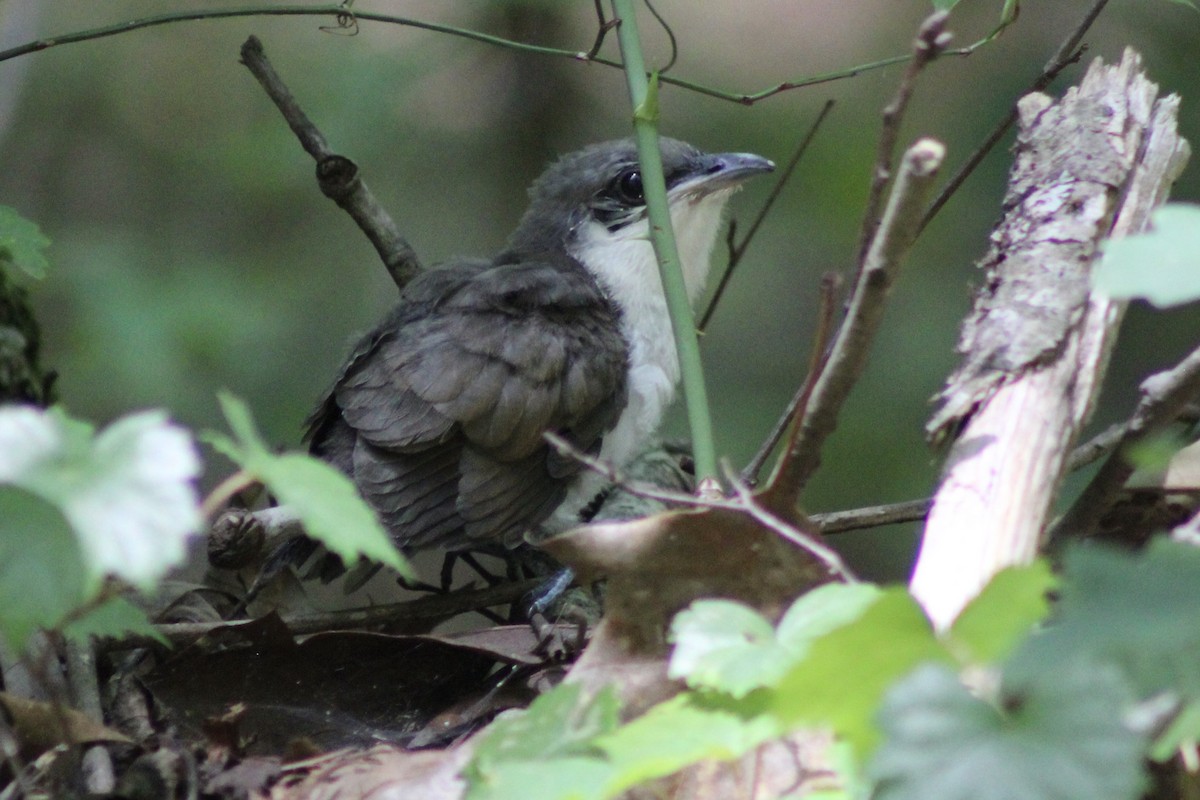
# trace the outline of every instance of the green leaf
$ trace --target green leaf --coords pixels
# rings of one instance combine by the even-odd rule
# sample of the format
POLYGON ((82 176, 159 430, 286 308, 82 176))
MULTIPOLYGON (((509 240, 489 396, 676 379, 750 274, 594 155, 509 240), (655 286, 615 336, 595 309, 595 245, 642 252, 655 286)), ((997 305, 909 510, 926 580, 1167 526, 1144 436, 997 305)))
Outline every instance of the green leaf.
POLYGON ((563 798, 599 798, 612 770, 593 743, 594 738, 617 728, 618 701, 611 690, 602 691, 589 701, 584 701, 581 685, 563 684, 537 698, 526 710, 497 719, 481 737, 472 760, 463 773, 469 780, 468 800, 498 800, 502 798, 548 800, 563 798))
POLYGON ((43 252, 52 242, 42 233, 36 224, 24 218, 10 207, 0 206, 0 267, 17 267, 32 277, 40 279, 45 277, 49 264, 43 252))
POLYGON ((1042 673, 1061 671, 1077 663, 1110 664, 1121 670, 1142 699, 1167 689, 1192 700, 1200 699, 1200 568, 1200 549, 1161 537, 1137 554, 1102 545, 1075 546, 1064 554, 1061 596, 1053 623, 1024 642, 1005 669, 1005 684, 1018 685, 1035 682, 1042 673))
POLYGON ((470 783, 465 800, 601 800, 609 796, 602 789, 611 776, 611 768, 604 760, 582 757, 567 757, 547 761, 507 762, 470 783))
POLYGON ((634 110, 634 119, 654 124, 658 122, 660 114, 659 101, 659 80, 658 71, 650 73, 645 98, 634 110))
POLYGON ((935 11, 948 11, 954 8, 961 0, 933 0, 932 4, 935 11))
POLYGON ((1039 621, 1045 618, 1049 609, 1047 595, 1057 582, 1047 561, 1039 560, 1028 566, 1010 567, 999 572, 957 618, 949 634, 949 646, 968 663, 995 663, 1005 658, 1039 621))
POLYGON ((830 584, 814 589, 797 600, 780 621, 778 632, 757 612, 741 604, 723 600, 698 600, 674 619, 670 639, 675 645, 670 664, 670 676, 685 678, 691 687, 715 689, 739 698, 758 688, 774 686, 785 672, 805 655, 812 641, 858 617, 878 597, 879 589, 869 584, 830 584))
POLYGON ((69 623, 62 628, 63 635, 76 640, 86 641, 91 637, 102 637, 121 638, 129 634, 137 634, 151 637, 169 647, 171 642, 160 634, 143 611, 123 597, 115 597, 110 599, 81 617, 69 623))
POLYGON ((214 446, 267 486, 283 505, 288 506, 301 521, 308 535, 319 541, 349 564, 361 556, 386 565, 409 578, 415 578, 412 568, 395 547, 375 514, 361 497, 349 478, 323 461, 301 453, 272 454, 254 426, 248 406, 233 395, 222 392, 218 397, 236 441, 218 435, 209 437, 214 446))
POLYGON ((736 705, 725 706, 694 694, 682 694, 664 702, 612 733, 599 738, 596 743, 609 758, 612 773, 606 786, 606 796, 612 796, 648 780, 672 774, 687 766, 707 759, 728 760, 736 758, 765 742, 784 733, 770 715, 740 713, 736 705))
POLYGON ((1200 299, 1200 205, 1177 203, 1170 203, 1153 212, 1151 231, 1105 242, 1103 256, 1093 275, 1094 288, 1117 299, 1143 298, 1160 307, 1168 307, 1200 299))
POLYGON ((69 418, 59 410, 46 411, 28 406, 0 407, 0 483, 22 487, 58 507, 69 522, 83 551, 83 560, 89 574, 85 594, 93 593, 105 576, 116 576, 144 589, 152 588, 167 570, 183 562, 189 540, 197 534, 200 521, 194 482, 200 464, 190 434, 167 421, 165 413, 152 411, 133 414, 118 420, 94 437, 91 425, 69 418))
POLYGON ((950 662, 951 656, 936 637, 928 620, 919 606, 903 587, 884 589, 860 617, 813 642, 807 656, 784 676, 774 693, 771 703, 772 709, 786 724, 827 725, 853 745, 859 754, 867 752, 874 746, 878 733, 874 725, 874 713, 885 691, 893 682, 926 661, 950 662))
POLYGON ((705 687, 725 691, 738 698, 757 688, 774 683, 790 663, 787 652, 777 643, 774 628, 766 618, 744 604, 723 600, 699 600, 678 614, 673 621, 669 639, 674 646, 668 672, 672 678, 684 677, 692 688, 705 687))
POLYGON ((1001 13, 1001 24, 1006 25, 1010 24, 1016 20, 1019 14, 1019 10, 1020 0, 1005 0, 1001 13))
POLYGON ((889 690, 878 715, 885 739, 868 766, 868 776, 875 781, 875 800, 1001 800, 1006 797, 1027 800, 1065 800, 1072 797, 1093 800, 1135 800, 1144 784, 1142 768, 1143 741, 1124 726, 1121 715, 1129 695, 1120 677, 1112 670, 1077 669, 1051 676, 1022 697, 1009 699, 1006 713, 972 695, 948 668, 924 665, 889 690))
POLYGON ((39 628, 53 628, 85 601, 85 588, 89 583, 80 546, 66 519, 58 509, 38 496, 17 487, 0 485, 0 632, 13 653, 21 652, 29 635, 39 628))

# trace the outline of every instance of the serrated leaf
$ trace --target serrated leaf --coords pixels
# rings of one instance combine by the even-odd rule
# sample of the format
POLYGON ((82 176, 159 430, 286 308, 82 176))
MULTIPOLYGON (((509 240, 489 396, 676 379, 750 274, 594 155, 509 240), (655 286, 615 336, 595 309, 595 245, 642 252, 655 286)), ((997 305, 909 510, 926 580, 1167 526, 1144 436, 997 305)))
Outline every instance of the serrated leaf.
POLYGON ((995 663, 1006 657, 1037 623, 1045 618, 1049 609, 1047 594, 1057 582, 1047 561, 1039 560, 1027 566, 1009 567, 995 575, 981 593, 960 614, 949 633, 949 646, 969 663, 995 663))
POLYGON ((113 575, 144 589, 151 588, 167 570, 183 562, 189 540, 197 534, 200 521, 194 482, 200 464, 190 434, 167 421, 165 413, 152 411, 133 414, 118 420, 94 437, 91 425, 69 418, 58 410, 45 411, 33 407, 13 406, 0 409, 0 481, 35 493, 60 509, 77 537, 89 575, 88 593, 94 590, 104 576, 113 575))
POLYGON ((602 791, 611 774, 611 768, 604 760, 581 757, 568 757, 548 761, 530 762, 506 762, 489 772, 486 777, 470 784, 466 794, 466 800, 600 800, 609 796, 602 791))
POLYGON ((1102 259, 1093 273, 1093 285, 1098 290, 1117 299, 1143 298, 1160 307, 1168 307, 1200 299, 1200 204, 1170 203, 1153 212, 1151 231, 1105 242, 1102 259))
POLYGON ((874 725, 875 711, 886 689, 896 680, 924 662, 949 662, 950 655, 934 634, 931 624, 915 600, 901 587, 883 590, 860 617, 813 642, 806 657, 783 677, 771 699, 772 710, 787 724, 827 725, 853 745, 860 754, 870 751, 879 735, 874 725))
POLYGON ((408 578, 415 578, 415 573, 393 544, 374 513, 362 498, 349 478, 321 460, 301 453, 274 454, 269 451, 253 422, 248 406, 238 398, 224 392, 219 394, 219 401, 237 441, 219 435, 208 437, 214 446, 259 480, 285 505, 297 515, 309 536, 319 541, 349 564, 362 557, 387 565, 408 578))
POLYGON ((20 653, 29 635, 39 628, 54 628, 68 614, 84 602, 89 581, 79 544, 66 519, 58 509, 44 499, 17 487, 0 485, 0 632, 13 653, 20 653))
POLYGON ((170 646, 170 641, 160 634, 150 621, 145 612, 122 597, 114 597, 64 626, 61 631, 64 636, 81 641, 87 641, 91 636, 100 637, 121 638, 131 634, 144 635, 155 639, 164 645, 170 646))
POLYGON ((536 760, 568 755, 593 754, 598 752, 591 743, 592 738, 617 728, 619 705, 615 693, 610 690, 601 691, 589 701, 584 700, 581 686, 574 684, 563 684, 541 695, 523 712, 493 724, 487 737, 476 747, 476 761, 485 762, 536 760))
POLYGON ((589 701, 584 701, 581 685, 563 684, 539 697, 524 711, 497 719, 480 738, 472 760, 463 773, 469 780, 468 800, 497 800, 501 798, 535 798, 545 800, 598 798, 612 770, 592 741, 599 735, 610 732, 617 727, 618 700, 611 690, 602 691, 589 701))
POLYGON ((1064 554, 1061 596, 1053 622, 1023 643, 1005 669, 1005 682, 1017 686, 1037 680, 1040 674, 1062 670, 1076 663, 1109 664, 1121 669, 1142 699, 1167 689, 1193 700, 1200 699, 1200 558, 1200 549, 1161 537, 1137 554, 1102 545, 1075 546, 1064 554))
POLYGON ((829 583, 811 590, 795 601, 782 618, 778 627, 777 635, 780 642, 794 651, 798 656, 802 656, 813 641, 860 618, 872 604, 880 598, 882 591, 877 585, 866 583, 849 584, 829 583))
POLYGON ((741 714, 735 708, 706 703, 703 697, 687 694, 677 696, 651 709, 641 716, 610 734, 601 737, 595 742, 608 756, 612 771, 606 786, 605 796, 614 796, 631 787, 652 779, 669 775, 702 760, 731 760, 783 733, 775 720, 767 715, 741 714))
POLYGON ((796 601, 783 617, 776 631, 765 618, 749 607, 726 600, 700 600, 679 614, 673 622, 670 639, 675 645, 669 670, 671 677, 684 677, 692 688, 714 689, 738 698, 756 689, 774 686, 785 672, 803 657, 812 641, 858 617, 879 594, 878 588, 868 584, 829 584, 810 591, 796 601))
POLYGON ((949 669, 931 665, 921 667, 889 690, 878 715, 885 738, 868 766, 868 776, 874 780, 876 800, 1006 800, 1064 800, 1087 797, 1091 800, 1135 800, 1143 787, 1142 756, 1144 742, 1124 726, 1121 715, 1129 694, 1115 671, 1078 669, 1043 680, 1022 697, 1010 699, 1015 710, 1005 713, 972 695, 949 669))
POLYGON ((699 600, 678 614, 673 621, 669 638, 674 645, 669 667, 669 675, 674 678, 685 678, 689 686, 718 689, 739 698, 755 688, 774 683, 791 662, 787 658, 787 652, 777 643, 774 628, 765 617, 743 604, 724 600, 699 600))
POLYGON ((32 277, 40 279, 45 277, 49 265, 43 251, 52 243, 40 230, 36 224, 24 218, 10 207, 0 206, 0 267, 12 266, 20 269, 32 277))

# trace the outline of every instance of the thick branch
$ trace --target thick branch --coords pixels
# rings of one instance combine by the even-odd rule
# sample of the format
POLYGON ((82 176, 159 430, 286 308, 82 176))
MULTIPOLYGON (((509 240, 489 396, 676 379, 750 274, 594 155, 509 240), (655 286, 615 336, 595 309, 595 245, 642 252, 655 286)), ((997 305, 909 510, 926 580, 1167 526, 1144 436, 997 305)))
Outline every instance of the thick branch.
POLYGON ((943 145, 931 139, 923 139, 914 144, 903 157, 887 208, 868 253, 852 296, 846 318, 835 339, 824 368, 814 386, 803 417, 762 498, 765 505, 774 512, 789 517, 793 514, 802 488, 819 464, 821 446, 835 428, 840 410, 865 367, 871 344, 882 321, 886 300, 903 259, 913 244, 922 209, 945 153, 943 145))
POLYGON ((945 628, 997 570, 1034 558, 1076 436, 1091 412, 1124 306, 1090 294, 1090 269, 1104 237, 1139 231, 1177 174, 1185 147, 1175 134, 1173 99, 1155 102, 1158 88, 1142 75, 1139 56, 1129 50, 1117 67, 1094 63, 1081 84, 1057 103, 1038 93, 1022 99, 1016 162, 1005 202, 1006 213, 992 237, 993 247, 982 263, 990 273, 961 337, 964 362, 939 397, 942 406, 929 426, 934 439, 955 439, 927 524, 911 588, 937 626, 945 628), (1166 139, 1168 158, 1147 160, 1147 141, 1166 139))
POLYGON ((317 162, 317 179, 322 192, 350 215, 372 243, 396 285, 401 289, 422 270, 418 257, 389 215, 376 200, 360 176, 357 165, 348 158, 333 153, 324 137, 303 111, 267 58, 261 42, 251 35, 241 47, 241 61, 253 74, 278 108, 304 148, 317 162))

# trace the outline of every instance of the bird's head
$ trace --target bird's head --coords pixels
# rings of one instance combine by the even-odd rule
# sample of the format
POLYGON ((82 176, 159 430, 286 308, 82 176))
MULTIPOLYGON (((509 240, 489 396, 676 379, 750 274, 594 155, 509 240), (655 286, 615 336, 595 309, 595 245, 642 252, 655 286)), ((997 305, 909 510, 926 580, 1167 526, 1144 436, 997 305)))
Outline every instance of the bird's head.
MULTIPOLYGON (((510 253, 567 252, 606 283, 629 278, 627 271, 654 265, 641 173, 636 148, 632 138, 596 144, 559 159, 530 188, 530 205, 508 244, 510 253)), ((705 153, 682 141, 662 137, 661 150, 669 207, 689 294, 699 293, 707 273, 710 253, 720 226, 720 217, 727 200, 746 178, 774 169, 772 161, 749 153, 705 153)))

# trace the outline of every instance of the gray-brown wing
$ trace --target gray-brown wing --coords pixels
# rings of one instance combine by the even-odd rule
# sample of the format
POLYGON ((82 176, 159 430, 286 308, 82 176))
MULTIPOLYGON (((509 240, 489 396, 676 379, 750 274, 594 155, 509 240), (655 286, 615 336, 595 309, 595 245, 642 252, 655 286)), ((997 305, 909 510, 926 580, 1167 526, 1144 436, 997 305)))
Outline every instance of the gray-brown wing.
POLYGON ((465 270, 453 280, 441 274, 435 291, 417 282, 410 299, 359 345, 313 422, 313 449, 349 472, 401 545, 410 549, 483 538, 511 539, 549 515, 565 494, 567 480, 579 467, 552 453, 541 437, 549 429, 569 437, 583 450, 597 451, 602 434, 613 426, 625 403, 626 345, 619 332, 618 315, 588 275, 574 262, 554 265, 538 262, 465 270))

